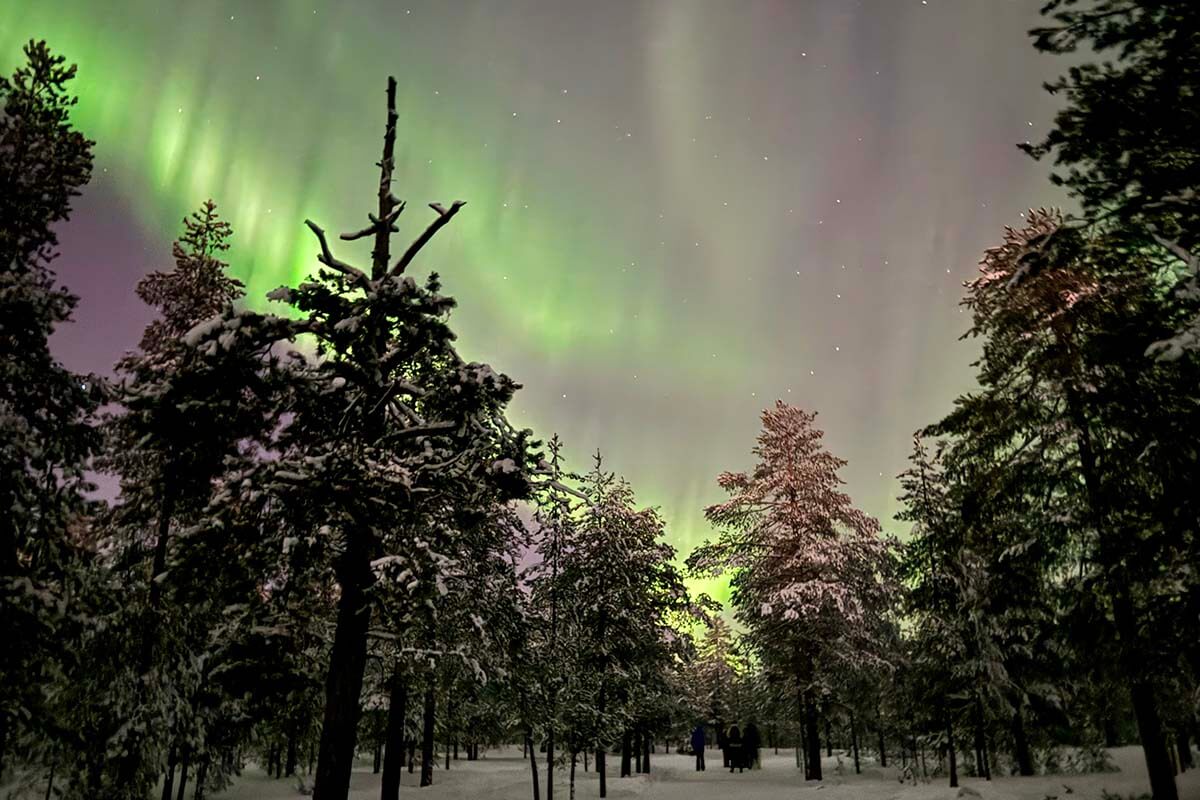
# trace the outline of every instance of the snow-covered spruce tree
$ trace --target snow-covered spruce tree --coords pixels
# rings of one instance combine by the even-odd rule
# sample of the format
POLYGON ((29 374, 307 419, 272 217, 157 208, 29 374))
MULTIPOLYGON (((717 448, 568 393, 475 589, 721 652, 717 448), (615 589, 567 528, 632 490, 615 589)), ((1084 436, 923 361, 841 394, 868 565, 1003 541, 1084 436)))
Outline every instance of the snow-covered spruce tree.
MULTIPOLYGON (((441 294, 436 273, 420 284, 406 273, 417 254, 465 204, 431 205, 437 217, 394 261, 390 242, 404 205, 391 192, 396 131, 395 80, 388 79, 386 125, 376 209, 367 228, 342 236, 344 240, 372 239, 371 266, 364 271, 335 256, 320 226, 307 222, 319 242, 321 269, 297 287, 276 289, 269 297, 292 306, 298 319, 273 321, 292 338, 303 338, 315 347, 315 359, 305 370, 289 411, 292 416, 274 443, 280 457, 260 472, 264 487, 299 517, 321 521, 314 529, 329 556, 337 586, 337 616, 326 681, 326 697, 314 791, 317 800, 346 798, 355 747, 370 624, 383 566, 390 557, 428 558, 437 584, 436 562, 456 554, 410 549, 426 521, 459 498, 471 498, 472 508, 529 494, 528 474, 536 462, 529 451, 530 432, 514 430, 502 415, 518 384, 484 364, 465 362, 456 352, 447 319, 455 301, 441 294)), ((213 353, 257 338, 258 322, 244 334, 236 316, 193 331, 199 348, 213 353)), ((427 584, 418 581, 409 591, 427 592, 427 584)))
POLYGON ((686 635, 681 633, 692 620, 692 608, 680 573, 673 564, 674 549, 662 540, 665 534, 663 521, 654 509, 637 509, 633 492, 627 481, 602 470, 598 454, 595 467, 582 481, 583 507, 562 543, 558 575, 563 644, 568 660, 565 685, 559 688, 560 721, 556 726, 575 749, 596 749, 601 796, 607 796, 606 753, 639 720, 647 710, 638 706, 639 697, 676 663, 686 647, 686 635))
POLYGON ((97 739, 111 749, 104 793, 141 797, 152 783, 179 730, 191 724, 193 701, 200 696, 203 670, 196 672, 197 656, 207 645, 209 598, 211 564, 183 571, 172 571, 173 533, 200 522, 227 461, 268 436, 274 424, 271 358, 226 350, 217 358, 200 353, 182 338, 190 329, 230 306, 241 296, 241 284, 229 276, 220 256, 232 231, 211 200, 184 222, 184 233, 173 246, 174 270, 148 274, 137 286, 137 294, 161 315, 147 326, 139 350, 126 355, 117 365, 112 397, 121 405, 105 416, 106 455, 97 461, 97 468, 120 477, 120 502, 102 519, 106 550, 118 554, 111 568, 122 576, 126 592, 109 611, 111 640, 94 642, 99 647, 122 652, 131 673, 111 678, 133 684, 129 694, 100 719, 120 728, 97 739), (170 596, 190 582, 202 588, 187 605, 173 602, 170 596))
POLYGON ((536 532, 536 560, 524 577, 530 588, 530 607, 537 620, 530 637, 531 656, 535 681, 531 681, 530 692, 536 697, 535 704, 544 711, 543 725, 546 743, 546 800, 553 800, 554 769, 559 758, 556 751, 559 714, 559 696, 566 677, 566 663, 564 659, 564 637, 560 635, 563 624, 563 587, 559 580, 564 548, 575 537, 573 496, 564 483, 578 477, 563 471, 562 441, 555 434, 548 443, 549 459, 548 479, 538 498, 538 508, 533 520, 533 527, 536 532))
POLYGON ((77 69, 50 51, 45 42, 31 41, 24 47, 25 61, 10 77, 0 77, 0 508, 5 509, 0 525, 0 641, 7 643, 0 651, 0 778, 13 761, 35 759, 53 733, 41 690, 52 681, 66 636, 58 627, 66 617, 82 613, 64 595, 82 556, 68 529, 82 511, 83 468, 97 441, 87 419, 97 404, 99 390, 95 378, 71 374, 50 354, 49 337, 56 327, 69 321, 77 299, 58 284, 50 265, 56 254, 55 226, 68 218, 72 200, 91 176, 93 143, 71 127, 69 112, 75 101, 67 88, 77 69))
POLYGON ((692 573, 704 576, 729 575, 734 612, 765 665, 795 680, 798 706, 802 706, 808 759, 806 778, 821 780, 818 718, 823 672, 845 664, 879 659, 876 620, 888 613, 892 596, 892 562, 888 541, 882 538, 877 521, 855 508, 842 490, 837 472, 846 463, 827 452, 821 445, 822 432, 813 425, 815 414, 780 402, 762 413, 763 428, 753 452, 759 461, 750 473, 723 473, 718 480, 731 498, 706 510, 707 518, 722 530, 718 539, 699 546, 687 560, 692 573))

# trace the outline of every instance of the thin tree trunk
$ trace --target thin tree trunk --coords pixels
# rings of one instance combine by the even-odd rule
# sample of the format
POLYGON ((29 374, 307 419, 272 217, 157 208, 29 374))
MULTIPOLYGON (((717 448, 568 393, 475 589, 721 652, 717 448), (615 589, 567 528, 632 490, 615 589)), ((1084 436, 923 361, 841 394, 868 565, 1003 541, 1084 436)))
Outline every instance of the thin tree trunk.
POLYGON ((380 774, 382 763, 382 756, 383 744, 382 740, 377 740, 373 752, 373 761, 372 770, 373 774, 380 774))
POLYGON ((195 787, 193 791, 193 800, 203 800, 205 791, 205 786, 210 758, 206 753, 199 763, 195 780, 195 787))
POLYGON ((831 728, 831 723, 829 715, 827 713, 824 717, 825 736, 826 746, 826 757, 832 757, 833 755, 831 728))
POLYGON ((1014 755, 1018 768, 1018 773, 1022 776, 1031 776, 1035 773, 1021 709, 1017 709, 1014 713, 1012 723, 1012 731, 1014 746, 1014 755))
POLYGON ((555 742, 553 724, 550 724, 547 736, 546 765, 546 800, 553 800, 553 785, 555 742))
POLYGON ((606 768, 606 753, 602 748, 596 751, 595 760, 596 769, 599 774, 599 783, 600 787, 599 796, 603 798, 607 797, 606 768))
POLYGON ((420 787, 428 786, 433 784, 434 752, 434 729, 436 708, 435 703, 434 678, 430 676, 427 683, 424 696, 424 703, 420 787))
POLYGON ((976 691, 975 696, 975 734, 976 770, 977 774, 987 780, 991 781, 989 758, 986 736, 983 704, 980 695, 976 691))
POLYGON ((179 785, 176 800, 184 800, 188 771, 190 763, 191 749, 189 745, 184 745, 181 760, 179 785))
POLYGON ((569 775, 569 800, 575 800, 575 776, 576 770, 577 752, 572 750, 571 755, 571 759, 569 775))
POLYGON ((955 745, 953 737, 953 727, 950 713, 947 707, 945 714, 945 719, 949 772, 949 784, 951 788, 958 787, 957 763, 955 745))
POLYGON ((851 741, 854 764, 856 774, 861 774, 860 764, 859 749, 855 716, 851 713, 849 722, 850 726, 851 741))
POLYGON ((51 800, 53 792, 53 787, 55 775, 55 768, 56 764, 52 762, 47 779, 47 786, 44 798, 44 800, 51 800))
POLYGON ((381 800, 398 800, 401 774, 403 766, 405 750, 405 725, 407 709, 407 685, 398 666, 394 669, 389 690, 390 697, 386 727, 383 769, 381 783, 381 800))
POLYGON ((532 736, 532 728, 526 728, 525 739, 531 771, 533 796, 533 800, 539 800, 540 796, 539 785, 539 771, 537 765, 536 748, 532 736))
POLYGON ((163 787, 161 794, 161 800, 172 800, 172 796, 174 781, 174 775, 177 759, 177 752, 175 744, 173 742, 168 749, 167 763, 163 787))
POLYGON ((356 747, 357 729, 361 713, 360 699, 367 657, 367 634, 371 615, 366 592, 371 582, 369 559, 355 535, 350 535, 339 577, 341 596, 339 600, 336 626, 325 686, 325 704, 313 796, 314 800, 346 800, 356 747))
POLYGON ((291 776, 295 775, 298 761, 298 724, 293 721, 289 728, 287 743, 286 755, 285 776, 291 776))
POLYGON ((407 770, 409 774, 414 774, 415 756, 417 743, 415 738, 408 741, 407 748, 408 746, 408 759, 407 770))
POLYGON ((887 758, 884 729, 881 712, 877 706, 877 722, 878 746, 880 757, 880 767, 887 768, 887 758))
POLYGON ((629 777, 631 773, 631 734, 627 729, 622 735, 620 757, 620 767, 619 778, 629 777))
POLYGON ((649 774, 651 770, 650 765, 650 757, 653 750, 653 739, 649 731, 643 729, 643 744, 642 767, 641 771, 645 774, 649 774))

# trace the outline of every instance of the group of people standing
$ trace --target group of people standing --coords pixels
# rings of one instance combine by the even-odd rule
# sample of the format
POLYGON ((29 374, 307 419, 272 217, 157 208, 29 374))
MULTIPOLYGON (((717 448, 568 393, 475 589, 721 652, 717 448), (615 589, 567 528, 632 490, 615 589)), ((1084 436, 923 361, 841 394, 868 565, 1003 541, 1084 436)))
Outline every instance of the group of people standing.
MULTIPOLYGON (((759 752, 761 741, 759 731, 753 722, 749 722, 743 731, 736 723, 723 730, 717 725, 716 738, 717 747, 722 750, 724 766, 732 773, 735 769, 740 772, 747 768, 753 769, 759 762, 759 752)), ((707 743, 707 737, 704 725, 698 725, 691 734, 691 746, 696 758, 696 771, 705 771, 705 750, 707 743)))

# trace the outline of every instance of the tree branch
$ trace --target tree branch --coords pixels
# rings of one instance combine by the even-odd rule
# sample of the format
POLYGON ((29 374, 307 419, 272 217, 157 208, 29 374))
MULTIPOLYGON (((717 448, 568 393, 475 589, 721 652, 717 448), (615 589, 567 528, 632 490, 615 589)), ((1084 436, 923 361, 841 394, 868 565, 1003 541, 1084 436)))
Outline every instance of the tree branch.
POLYGON ((365 289, 369 282, 367 276, 362 272, 353 266, 341 261, 334 257, 328 245, 324 230, 311 221, 306 219, 305 224, 317 236, 322 252, 317 258, 321 263, 352 277, 355 283, 361 283, 365 289))
POLYGON ((428 206, 439 215, 428 227, 409 247, 388 273, 393 276, 402 274, 424 245, 428 243, 440 228, 444 225, 465 205, 465 201, 455 201, 448 210, 437 203, 432 203, 428 206))

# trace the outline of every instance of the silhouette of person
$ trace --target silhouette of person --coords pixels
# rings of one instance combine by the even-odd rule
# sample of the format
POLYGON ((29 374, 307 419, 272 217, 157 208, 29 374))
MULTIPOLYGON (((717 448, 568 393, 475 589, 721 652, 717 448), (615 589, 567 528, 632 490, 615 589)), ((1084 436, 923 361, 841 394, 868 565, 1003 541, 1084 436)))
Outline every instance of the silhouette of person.
POLYGON ((759 758, 759 749, 761 745, 761 737, 757 726, 751 721, 746 725, 743 742, 744 758, 745 763, 748 768, 753 769, 758 764, 759 758))
POLYGON ((696 771, 705 771, 705 750, 706 740, 704 726, 699 724, 691 733, 691 746, 696 757, 696 771))
POLYGON ((743 749, 743 738, 740 728, 735 724, 728 729, 726 737, 727 750, 729 758, 728 762, 731 774, 736 768, 740 772, 744 771, 745 763, 743 749))

